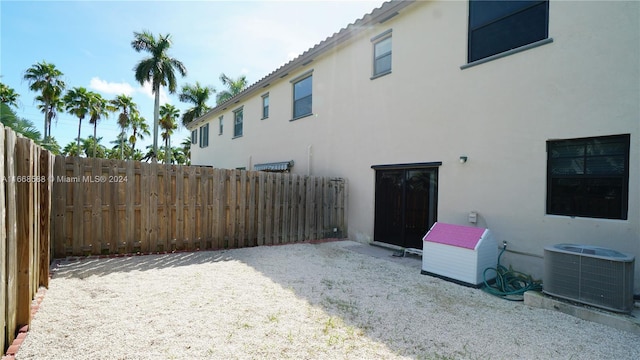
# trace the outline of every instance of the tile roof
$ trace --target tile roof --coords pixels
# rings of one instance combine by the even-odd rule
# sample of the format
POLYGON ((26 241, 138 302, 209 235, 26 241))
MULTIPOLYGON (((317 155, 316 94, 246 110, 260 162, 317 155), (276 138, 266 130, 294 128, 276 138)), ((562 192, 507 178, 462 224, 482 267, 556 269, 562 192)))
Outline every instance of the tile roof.
POLYGON ((332 35, 328 37, 293 59, 278 68, 251 85, 237 95, 211 109, 202 116, 196 119, 187 126, 190 127, 202 122, 211 114, 217 113, 230 105, 238 102, 264 87, 268 86, 272 80, 288 75, 289 72, 295 70, 300 67, 306 65, 318 56, 351 38, 362 31, 366 30, 370 24, 382 23, 397 15, 400 10, 412 4, 416 0, 392 0, 383 3, 380 7, 374 9, 359 19, 348 25, 332 35))

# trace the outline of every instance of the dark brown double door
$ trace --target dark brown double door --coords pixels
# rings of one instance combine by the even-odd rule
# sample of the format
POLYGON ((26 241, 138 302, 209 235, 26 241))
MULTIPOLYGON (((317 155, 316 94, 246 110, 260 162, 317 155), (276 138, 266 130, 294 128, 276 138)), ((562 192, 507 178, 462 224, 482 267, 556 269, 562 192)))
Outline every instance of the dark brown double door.
POLYGON ((374 240, 407 248, 413 248, 422 249, 422 238, 437 219, 437 197, 438 163, 429 163, 424 165, 417 164, 413 165, 382 165, 373 167, 376 171, 374 240))

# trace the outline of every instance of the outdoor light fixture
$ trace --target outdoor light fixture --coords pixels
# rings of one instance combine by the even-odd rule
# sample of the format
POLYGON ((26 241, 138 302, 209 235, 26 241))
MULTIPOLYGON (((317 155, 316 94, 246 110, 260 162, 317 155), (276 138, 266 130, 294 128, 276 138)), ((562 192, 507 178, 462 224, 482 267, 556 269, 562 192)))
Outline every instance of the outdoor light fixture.
POLYGON ((464 164, 465 163, 467 162, 468 157, 464 155, 460 156, 459 159, 460 163, 464 164))

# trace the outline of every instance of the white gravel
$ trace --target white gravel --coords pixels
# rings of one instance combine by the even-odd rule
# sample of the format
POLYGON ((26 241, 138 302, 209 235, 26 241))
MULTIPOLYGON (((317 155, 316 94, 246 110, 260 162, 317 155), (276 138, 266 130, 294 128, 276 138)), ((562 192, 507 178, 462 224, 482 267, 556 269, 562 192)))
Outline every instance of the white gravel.
POLYGON ((17 355, 19 359, 338 359, 640 359, 640 337, 602 325, 581 320, 561 313, 528 307, 522 303, 506 301, 479 291, 420 274, 416 269, 348 250, 357 243, 345 241, 320 244, 302 244, 218 251, 60 262, 29 332, 17 355))

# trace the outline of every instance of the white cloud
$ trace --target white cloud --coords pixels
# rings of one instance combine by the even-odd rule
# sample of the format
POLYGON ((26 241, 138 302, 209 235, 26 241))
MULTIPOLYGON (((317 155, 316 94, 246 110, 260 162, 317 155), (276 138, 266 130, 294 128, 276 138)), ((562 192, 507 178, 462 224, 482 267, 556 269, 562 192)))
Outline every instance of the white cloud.
POLYGON ((117 95, 124 94, 130 96, 135 90, 131 85, 125 82, 121 83, 108 82, 97 77, 93 77, 90 81, 89 87, 94 90, 96 90, 108 94, 112 94, 117 95))

